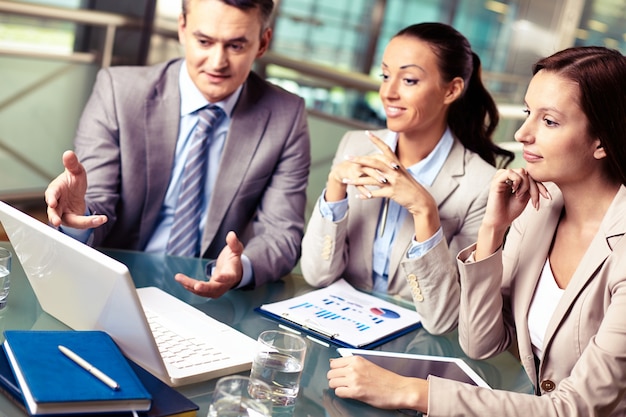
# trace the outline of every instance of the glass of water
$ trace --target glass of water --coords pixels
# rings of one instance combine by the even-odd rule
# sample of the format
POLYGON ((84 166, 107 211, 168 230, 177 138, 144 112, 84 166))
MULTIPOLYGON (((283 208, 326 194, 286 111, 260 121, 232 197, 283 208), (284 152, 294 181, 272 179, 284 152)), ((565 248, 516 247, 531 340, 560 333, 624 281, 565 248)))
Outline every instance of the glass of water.
POLYGON ((275 330, 269 330, 260 334, 257 340, 257 350, 252 364, 251 377, 265 382, 271 387, 274 406, 290 406, 294 405, 298 394, 301 376, 304 365, 307 345, 305 340, 300 336, 287 332, 275 330))
POLYGON ((234 375, 221 378, 217 382, 211 403, 209 409, 208 417, 272 417, 272 412, 271 388, 264 382, 244 376, 234 375))
POLYGON ((5 308, 6 306, 8 296, 10 287, 11 257, 11 253, 8 249, 0 247, 0 310, 5 308))

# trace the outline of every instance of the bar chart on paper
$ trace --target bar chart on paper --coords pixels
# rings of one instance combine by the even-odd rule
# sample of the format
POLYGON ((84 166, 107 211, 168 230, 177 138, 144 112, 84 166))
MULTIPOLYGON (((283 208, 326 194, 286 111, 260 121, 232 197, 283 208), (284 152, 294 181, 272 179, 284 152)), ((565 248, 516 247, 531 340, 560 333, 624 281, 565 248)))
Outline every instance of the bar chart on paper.
POLYGON ((348 326, 353 327, 358 331, 367 331, 372 326, 379 325, 383 325, 387 319, 391 320, 400 318, 400 314, 392 309, 377 307, 367 307, 348 301, 337 295, 331 294, 329 297, 322 299, 322 305, 316 305, 310 302, 306 302, 290 307, 293 312, 303 311, 305 315, 313 314, 314 318, 318 320, 321 324, 326 320, 342 322, 348 326))
POLYGON ((414 328, 420 321, 420 317, 416 312, 359 291, 355 289, 344 280, 340 280, 330 286, 287 300, 261 306, 260 311, 269 313, 275 317, 294 323, 303 328, 333 341, 353 346, 365 346, 395 334, 403 330, 414 328))

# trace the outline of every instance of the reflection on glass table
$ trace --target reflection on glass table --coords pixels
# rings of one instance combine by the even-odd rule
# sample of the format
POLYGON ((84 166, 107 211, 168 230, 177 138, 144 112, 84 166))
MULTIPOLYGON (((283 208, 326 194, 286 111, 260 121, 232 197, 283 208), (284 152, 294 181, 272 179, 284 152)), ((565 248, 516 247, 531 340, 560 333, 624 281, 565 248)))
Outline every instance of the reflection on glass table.
MULTIPOLYGON (((256 339, 262 331, 281 328, 278 323, 257 313, 253 309, 265 303, 283 300, 312 290, 299 275, 290 275, 276 282, 251 290, 233 290, 218 299, 208 299, 191 294, 174 281, 174 274, 180 272, 196 277, 203 277, 207 260, 184 258, 125 251, 104 250, 107 254, 119 260, 128 266, 137 287, 157 286, 213 317, 256 339)), ((330 358, 340 357, 334 345, 326 346, 307 337, 307 356, 302 373, 300 391, 292 413, 292 417, 402 416, 407 415, 400 411, 376 409, 357 401, 338 398, 328 387, 326 376, 330 358)), ((474 361, 467 358, 459 347, 456 331, 442 336, 432 336, 421 328, 381 345, 377 350, 459 357, 463 360, 495 389, 532 393, 532 387, 518 361, 508 352, 486 361, 474 361)), ((42 311, 18 261, 13 263, 11 295, 6 308, 0 311, 0 329, 67 329, 64 325, 42 311)), ((201 407, 197 416, 207 416, 216 380, 184 386, 177 389, 201 407)), ((21 411, 4 396, 0 395, 0 416, 24 415, 21 411)), ((0 246, 11 248, 9 242, 0 242, 0 246)), ((241 375, 250 375, 242 371, 241 375)))

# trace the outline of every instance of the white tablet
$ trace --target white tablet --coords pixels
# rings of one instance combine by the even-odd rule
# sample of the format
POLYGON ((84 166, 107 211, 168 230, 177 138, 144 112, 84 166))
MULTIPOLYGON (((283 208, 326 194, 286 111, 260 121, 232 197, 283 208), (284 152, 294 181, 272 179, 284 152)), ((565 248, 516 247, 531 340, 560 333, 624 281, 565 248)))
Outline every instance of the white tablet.
POLYGON ((360 356, 384 368, 404 376, 426 379, 430 375, 459 381, 481 387, 490 388, 486 382, 460 358, 436 356, 379 351, 343 348, 338 348, 337 350, 341 356, 360 356))

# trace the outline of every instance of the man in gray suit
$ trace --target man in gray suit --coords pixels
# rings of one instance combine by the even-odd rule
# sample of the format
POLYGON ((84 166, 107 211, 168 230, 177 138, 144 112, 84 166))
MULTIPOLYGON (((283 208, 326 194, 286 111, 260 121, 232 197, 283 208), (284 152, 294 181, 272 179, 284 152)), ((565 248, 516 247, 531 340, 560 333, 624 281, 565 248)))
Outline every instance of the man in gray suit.
POLYGON ((207 270, 207 277, 192 278, 177 273, 175 279, 189 290, 199 295, 216 298, 232 288, 259 285, 289 273, 297 262, 304 225, 305 195, 310 163, 310 145, 303 100, 264 81, 251 71, 254 60, 265 54, 271 38, 270 17, 273 7, 273 0, 184 0, 179 23, 179 39, 185 50, 185 58, 149 67, 114 67, 101 70, 78 127, 74 152, 68 151, 63 154, 64 172, 51 182, 45 194, 50 223, 91 245, 166 253, 187 154, 200 111, 209 104, 217 104, 225 115, 213 129, 208 155, 206 183, 197 198, 202 200, 198 232, 197 255, 217 260, 207 270))

